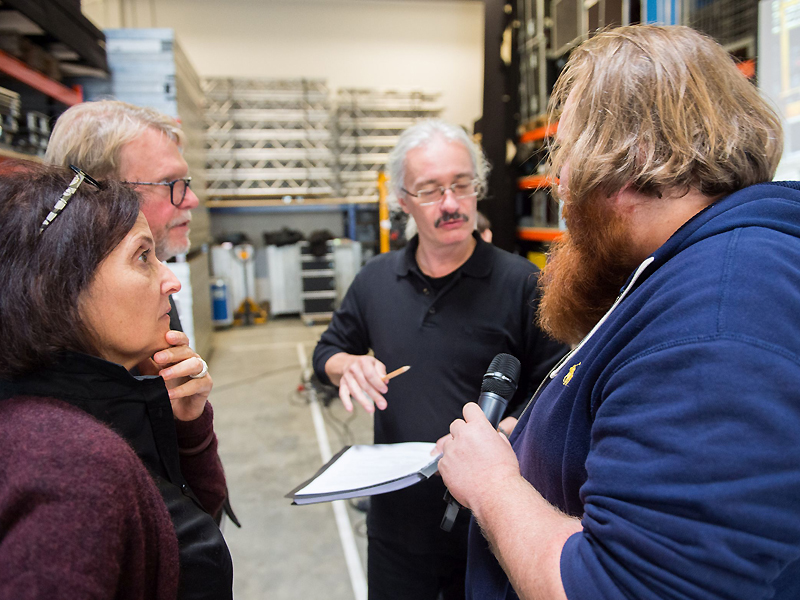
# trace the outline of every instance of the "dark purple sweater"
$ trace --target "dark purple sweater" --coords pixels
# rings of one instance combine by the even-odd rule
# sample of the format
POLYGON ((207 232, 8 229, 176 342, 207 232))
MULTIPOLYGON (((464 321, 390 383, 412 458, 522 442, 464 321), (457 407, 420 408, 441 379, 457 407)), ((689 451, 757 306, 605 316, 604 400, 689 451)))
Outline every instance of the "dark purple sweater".
POLYGON ((178 544, 170 516, 155 484, 141 461, 121 437, 83 411, 54 399, 19 397, 0 402, 0 574, 0 598, 20 600, 31 599, 174 599, 177 595, 179 575, 178 544))

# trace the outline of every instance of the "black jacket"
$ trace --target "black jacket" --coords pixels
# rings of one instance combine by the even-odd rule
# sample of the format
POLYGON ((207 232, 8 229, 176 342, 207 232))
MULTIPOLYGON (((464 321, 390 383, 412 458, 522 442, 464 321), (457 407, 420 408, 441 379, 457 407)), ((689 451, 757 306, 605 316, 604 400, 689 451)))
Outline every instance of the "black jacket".
POLYGON ((0 400, 23 395, 55 398, 79 408, 105 424, 129 443, 152 476, 172 518, 178 540, 181 570, 179 598, 189 600, 232 598, 232 560, 223 536, 211 516, 207 513, 181 473, 176 429, 170 402, 163 379, 159 377, 143 376, 133 377, 124 367, 95 357, 67 352, 54 367, 11 381, 0 381, 0 400))
MULTIPOLYGON (((365 354, 371 349, 388 371, 410 364, 410 371, 392 380, 386 393, 387 409, 375 412, 374 437, 375 444, 414 441, 434 442, 449 431, 450 422, 461 417, 464 404, 478 401, 483 375, 498 352, 517 356, 522 366, 518 389, 509 403, 508 415, 517 415, 538 384, 567 349, 544 334, 536 325, 538 268, 529 261, 484 242, 475 234, 476 246, 470 258, 439 287, 420 271, 414 256, 420 239, 416 235, 405 249, 377 256, 361 269, 314 351, 313 364, 316 375, 326 383, 325 362, 336 353, 365 354)), ((437 477, 400 491, 372 497, 368 521, 369 535, 400 544, 414 553, 439 553, 466 555, 467 519, 461 516, 452 535, 438 528, 445 508, 443 480, 437 477)))

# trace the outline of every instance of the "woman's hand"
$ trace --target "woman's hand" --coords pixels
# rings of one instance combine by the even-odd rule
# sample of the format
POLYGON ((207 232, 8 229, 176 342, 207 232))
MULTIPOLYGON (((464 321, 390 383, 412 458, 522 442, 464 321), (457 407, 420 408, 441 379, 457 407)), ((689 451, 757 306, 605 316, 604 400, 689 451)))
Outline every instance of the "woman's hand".
POLYGON ((191 421, 200 417, 204 410, 206 402, 213 386, 212 378, 208 373, 198 378, 191 378, 200 374, 206 368, 203 360, 189 345, 188 337, 182 332, 173 330, 166 333, 166 341, 171 346, 154 354, 152 358, 140 364, 139 369, 143 374, 160 375, 165 381, 175 418, 182 421, 191 421))

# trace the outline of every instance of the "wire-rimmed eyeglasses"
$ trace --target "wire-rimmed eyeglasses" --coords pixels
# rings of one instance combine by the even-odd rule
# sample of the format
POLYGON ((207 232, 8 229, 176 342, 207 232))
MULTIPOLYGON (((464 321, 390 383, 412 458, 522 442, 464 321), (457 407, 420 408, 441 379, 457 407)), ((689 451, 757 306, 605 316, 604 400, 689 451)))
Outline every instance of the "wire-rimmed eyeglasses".
POLYGON ((170 192, 170 203, 177 208, 180 207, 185 199, 187 189, 189 189, 192 177, 186 177, 184 178, 180 178, 167 182, 151 182, 123 181, 122 183, 133 185, 158 186, 169 186, 170 192))
POLYGON ((92 185, 99 189, 100 185, 97 181, 87 174, 81 169, 71 164, 68 167, 76 174, 68 186, 62 194, 52 210, 46 216, 39 229, 39 236, 43 233, 61 213, 65 208, 82 183, 86 181, 92 185))
POLYGON ((440 203, 444 198, 445 194, 448 190, 452 192, 455 198, 459 200, 474 197, 478 195, 478 179, 471 179, 466 181, 458 181, 448 186, 427 185, 415 193, 403 188, 400 189, 406 194, 418 199, 417 205, 422 206, 428 206, 440 203))

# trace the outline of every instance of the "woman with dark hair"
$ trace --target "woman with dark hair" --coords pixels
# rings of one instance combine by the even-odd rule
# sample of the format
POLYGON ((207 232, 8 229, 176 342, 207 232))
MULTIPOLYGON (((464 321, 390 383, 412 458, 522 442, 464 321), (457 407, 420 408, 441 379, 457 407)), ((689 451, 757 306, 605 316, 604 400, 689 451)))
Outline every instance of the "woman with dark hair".
POLYGON ((212 515, 219 511, 225 490, 208 396, 211 386, 205 363, 191 352, 182 333, 169 331, 169 296, 181 287, 174 275, 154 256, 152 236, 134 190, 115 182, 98 183, 77 168, 70 171, 19 163, 0 175, 0 441, 0 598, 114 598, 119 599, 232 598, 232 566, 229 551, 212 515), (133 376, 130 370, 149 362, 158 376, 133 376), (170 359, 160 372, 150 357, 165 352, 170 359))

